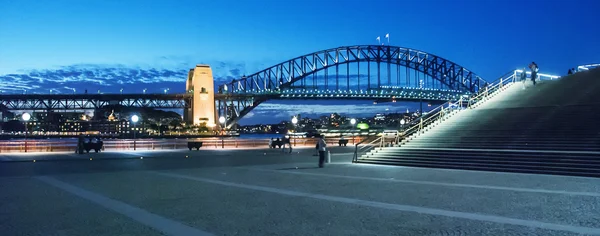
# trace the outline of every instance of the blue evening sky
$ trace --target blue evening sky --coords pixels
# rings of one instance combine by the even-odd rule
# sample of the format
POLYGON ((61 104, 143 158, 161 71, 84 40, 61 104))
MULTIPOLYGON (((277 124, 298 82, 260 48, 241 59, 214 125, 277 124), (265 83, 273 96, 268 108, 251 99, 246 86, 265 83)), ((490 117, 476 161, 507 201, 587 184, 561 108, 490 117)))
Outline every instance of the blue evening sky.
MULTIPOLYGON (((39 92, 46 93, 50 90, 67 93, 74 88, 80 91, 84 89, 114 92, 122 88, 127 92, 138 92, 144 88, 161 92, 165 87, 175 92, 183 92, 186 71, 199 63, 211 64, 217 83, 258 71, 276 63, 307 53, 339 46, 377 43, 375 38, 389 33, 392 45, 414 48, 447 58, 475 72, 487 80, 492 80, 510 70, 535 60, 544 73, 563 74, 572 66, 600 62, 600 33, 598 29, 600 1, 536 0, 463 0, 459 1, 425 0, 418 1, 390 0, 349 1, 335 0, 305 0, 301 1, 273 0, 252 1, 248 0, 191 1, 86 0, 0 0, 0 90, 5 93, 39 92)), ((283 119, 296 112, 318 113, 335 111, 346 113, 356 109, 371 109, 374 113, 407 108, 407 104, 398 104, 392 109, 386 105, 375 107, 367 103, 345 101, 341 107, 333 102, 294 102, 280 102, 274 101, 256 109, 243 123, 261 122, 275 113, 283 119)))

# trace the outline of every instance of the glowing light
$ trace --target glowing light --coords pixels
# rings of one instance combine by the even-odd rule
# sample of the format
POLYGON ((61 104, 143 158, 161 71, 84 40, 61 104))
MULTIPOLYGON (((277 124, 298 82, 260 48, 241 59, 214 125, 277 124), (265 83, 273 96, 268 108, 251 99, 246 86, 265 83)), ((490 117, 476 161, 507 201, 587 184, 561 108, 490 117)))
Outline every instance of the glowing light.
POLYGON ((131 120, 133 123, 137 123, 139 121, 139 117, 137 115, 133 115, 131 118, 131 120))
POLYGON ((364 129, 369 129, 369 125, 365 123, 359 123, 358 125, 357 123, 357 128, 359 129, 366 130, 364 129))
POLYGON ((23 113, 22 115, 22 119, 25 121, 29 121, 31 117, 32 116, 28 113, 23 113))
POLYGON ((352 118, 350 121, 350 122, 352 125, 356 124, 356 119, 352 118))
POLYGON ((293 124, 297 124, 298 120, 296 117, 293 117, 291 121, 292 121, 293 124))
POLYGON ((219 118, 219 122, 222 124, 224 124, 226 120, 226 118, 222 116, 219 118))

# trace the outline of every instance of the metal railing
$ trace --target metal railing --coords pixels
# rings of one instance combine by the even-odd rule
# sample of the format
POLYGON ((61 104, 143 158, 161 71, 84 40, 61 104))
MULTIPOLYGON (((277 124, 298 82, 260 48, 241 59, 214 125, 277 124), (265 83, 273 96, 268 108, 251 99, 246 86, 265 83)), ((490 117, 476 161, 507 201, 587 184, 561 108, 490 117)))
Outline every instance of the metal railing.
POLYGON ((600 63, 596 64, 592 64, 584 65, 577 66, 577 68, 576 72, 585 71, 599 67, 600 67, 600 63))
POLYGON ((518 75, 519 70, 515 70, 505 74, 501 77, 495 81, 491 83, 486 86, 475 95, 469 98, 468 103, 468 107, 471 108, 475 105, 481 101, 483 101, 488 98, 495 93, 504 89, 510 84, 517 81, 518 75))
MULTIPOLYGON (((264 148, 267 148, 270 139, 227 139, 212 138, 210 139, 164 139, 160 140, 144 139, 139 139, 135 140, 131 139, 107 140, 103 140, 103 150, 115 151, 138 150, 155 150, 178 149, 188 149, 187 142, 192 141, 203 142, 202 149, 264 148)), ((0 153, 37 152, 75 152, 77 145, 77 139, 67 140, 39 140, 31 139, 28 140, 0 141, 0 153)), ((293 138, 290 140, 292 147, 316 147, 317 139, 311 138, 293 138)), ((352 145, 364 141, 364 137, 349 137, 344 140, 348 141, 347 145, 352 145)), ((330 138, 325 140, 328 145, 335 146, 339 145, 339 139, 335 138, 330 138)))
POLYGON ((378 137, 376 136, 370 136, 355 144, 355 149, 352 162, 354 163, 354 162, 358 161, 358 157, 372 150, 377 147, 383 147, 385 139, 385 136, 378 137))

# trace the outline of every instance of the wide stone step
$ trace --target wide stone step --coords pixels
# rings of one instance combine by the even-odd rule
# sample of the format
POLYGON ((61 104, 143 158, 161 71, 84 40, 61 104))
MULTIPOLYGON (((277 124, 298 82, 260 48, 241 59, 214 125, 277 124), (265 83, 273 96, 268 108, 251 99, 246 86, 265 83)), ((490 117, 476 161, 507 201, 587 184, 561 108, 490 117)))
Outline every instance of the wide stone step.
POLYGON ((546 145, 551 145, 578 146, 582 145, 587 146, 592 145, 596 145, 600 146, 600 139, 584 139, 574 140, 570 139, 560 140, 555 139, 551 140, 537 140, 527 139, 513 140, 507 141, 504 139, 471 139, 473 140, 465 139, 424 139, 418 138, 410 141, 409 144, 438 144, 436 143, 458 145, 463 144, 486 144, 501 145, 520 144, 537 145, 535 144, 546 145))
POLYGON ((471 144, 467 143, 457 144, 452 144, 432 143, 434 144, 423 143, 419 144, 419 143, 408 142, 408 143, 401 145, 401 147, 410 148, 453 148, 476 149, 505 149, 509 150, 513 149, 536 150, 548 150, 579 151, 600 151, 600 146, 589 146, 581 145, 577 146, 565 145, 547 145, 525 144, 509 144, 503 145, 499 144, 495 145, 491 144, 471 144))
POLYGON ((451 161, 464 161, 487 162, 507 162, 512 163, 517 162, 525 164, 532 164, 536 163, 542 165, 551 164, 549 165, 564 164, 589 165, 598 165, 600 168, 600 158, 595 158, 587 156, 579 156, 575 155, 565 156, 546 156, 538 154, 518 155, 499 155, 496 153, 463 153, 462 155, 437 153, 407 153, 400 155, 396 153, 379 153, 367 158, 405 159, 410 158, 438 160, 442 161, 446 160, 451 161))
MULTIPOLYGON (((526 140, 545 142, 549 141, 574 142, 578 142, 562 137, 546 137, 524 136, 515 136, 507 135, 505 136, 463 136, 459 137, 449 136, 421 136, 418 140, 425 140, 432 141, 437 140, 444 141, 448 140, 451 141, 455 140, 476 141, 484 139, 491 141, 499 141, 503 142, 510 141, 528 141, 526 140)), ((588 140, 600 140, 600 135, 595 135, 591 136, 585 136, 581 139, 588 140)))
POLYGON ((484 139, 480 140, 471 140, 473 141, 465 140, 426 140, 416 139, 412 141, 407 143, 407 145, 418 145, 437 146, 435 145, 444 146, 510 146, 555 146, 576 147, 587 148, 585 147, 596 148, 600 147, 600 143, 596 140, 586 140, 590 142, 584 142, 583 140, 567 141, 558 140, 554 141, 539 141, 527 140, 515 141, 487 140, 484 139))
POLYGON ((368 159, 372 159, 394 161, 425 161, 433 163, 442 163, 456 165, 469 165, 473 164, 490 166, 501 165, 507 165, 525 167, 525 166, 534 168, 553 169, 595 169, 600 171, 600 163, 589 163, 569 161, 552 161, 548 160, 538 161, 534 159, 509 159, 475 158, 471 159, 461 158, 446 158, 424 157, 390 158, 377 156, 379 157, 367 158, 368 159))
POLYGON ((433 153, 441 155, 461 155, 465 156, 475 154, 479 154, 484 155, 493 154, 511 156, 530 156, 563 157, 583 157, 595 159, 600 159, 600 151, 588 151, 570 150, 566 151, 546 150, 524 149, 520 150, 514 149, 481 149, 471 148, 473 149, 465 148, 421 148, 399 147, 389 147, 387 148, 376 148, 371 151, 375 153, 394 153, 398 155, 409 153, 433 153))
POLYGON ((467 163, 462 163, 458 164, 452 163, 442 163, 435 161, 425 161, 421 160, 417 161, 412 160, 384 159, 379 159, 372 158, 368 159, 360 159, 356 163, 404 166, 434 168, 455 169, 484 171, 507 172, 527 173, 538 174, 546 174, 593 177, 600 177, 600 169, 588 168, 562 168, 558 167, 552 168, 545 167, 525 166, 501 164, 497 164, 493 165, 489 164, 467 163))

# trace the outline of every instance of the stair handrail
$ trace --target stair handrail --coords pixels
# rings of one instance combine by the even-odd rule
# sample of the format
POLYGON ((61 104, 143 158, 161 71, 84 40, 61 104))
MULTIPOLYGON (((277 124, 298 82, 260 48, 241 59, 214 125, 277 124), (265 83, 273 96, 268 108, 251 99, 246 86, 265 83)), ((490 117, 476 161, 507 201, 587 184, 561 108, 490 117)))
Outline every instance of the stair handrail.
POLYGON ((483 92, 480 90, 478 94, 474 96, 470 96, 467 100, 462 95, 459 100, 455 102, 451 101, 445 103, 429 111, 427 118, 421 118, 418 124, 415 124, 401 132, 401 137, 398 137, 396 143, 398 143, 408 136, 417 132, 421 131, 430 124, 438 120, 436 118, 443 118, 447 111, 452 110, 454 106, 460 109, 465 105, 469 107, 477 102, 480 97, 487 96, 495 91, 499 88, 502 88, 506 85, 513 82, 516 75, 516 70, 512 70, 499 78, 493 82, 488 84, 483 92))
POLYGON ((375 144, 379 142, 380 149, 383 145, 384 136, 382 133, 382 136, 375 139, 365 144, 364 143, 374 136, 369 136, 366 138, 355 144, 355 149, 353 158, 352 162, 354 163, 358 161, 358 157, 362 155, 362 153, 365 153, 369 151, 373 148, 377 147, 375 144), (360 151, 361 155, 358 155, 360 151), (366 150, 364 149, 369 148, 366 150))
POLYGON ((443 117, 446 113, 448 111, 452 110, 454 106, 460 106, 464 103, 464 99, 461 95, 461 97, 457 102, 449 101, 429 111, 427 118, 422 118, 418 123, 413 125, 399 133, 403 136, 399 138, 397 142, 401 141, 404 137, 412 134, 416 132, 420 131, 432 123, 439 117, 443 117))
POLYGON ((513 71, 505 74, 493 82, 488 84, 482 92, 480 89, 476 95, 469 98, 468 107, 472 107, 471 106, 476 104, 484 98, 487 97, 500 89, 502 89, 507 85, 516 81, 516 70, 513 70, 513 71))

